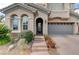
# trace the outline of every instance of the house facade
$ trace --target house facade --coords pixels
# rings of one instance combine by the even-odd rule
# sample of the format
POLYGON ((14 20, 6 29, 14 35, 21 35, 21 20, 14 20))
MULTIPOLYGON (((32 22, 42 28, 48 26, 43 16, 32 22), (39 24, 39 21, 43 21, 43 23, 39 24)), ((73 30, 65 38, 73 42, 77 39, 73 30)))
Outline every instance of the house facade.
POLYGON ((73 8, 73 4, 69 3, 71 4, 67 3, 47 3, 41 4, 35 3, 37 4, 29 3, 15 3, 2 9, 0 11, 5 14, 5 23, 11 30, 12 28, 12 33, 19 33, 23 31, 31 30, 35 35, 46 35, 61 34, 78 34, 79 31, 78 27, 79 27, 78 25, 79 21, 78 22, 79 17, 78 14, 74 13, 73 8))

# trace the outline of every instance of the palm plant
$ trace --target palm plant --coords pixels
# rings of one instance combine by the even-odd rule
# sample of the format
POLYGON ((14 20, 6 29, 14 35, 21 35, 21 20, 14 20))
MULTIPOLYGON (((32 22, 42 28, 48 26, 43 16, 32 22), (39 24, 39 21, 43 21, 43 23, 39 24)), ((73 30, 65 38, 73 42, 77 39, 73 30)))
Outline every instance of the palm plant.
POLYGON ((1 23, 0 24, 0 45, 6 44, 6 43, 10 42, 10 38, 11 40, 10 34, 11 30, 9 29, 8 28, 5 24, 1 23))

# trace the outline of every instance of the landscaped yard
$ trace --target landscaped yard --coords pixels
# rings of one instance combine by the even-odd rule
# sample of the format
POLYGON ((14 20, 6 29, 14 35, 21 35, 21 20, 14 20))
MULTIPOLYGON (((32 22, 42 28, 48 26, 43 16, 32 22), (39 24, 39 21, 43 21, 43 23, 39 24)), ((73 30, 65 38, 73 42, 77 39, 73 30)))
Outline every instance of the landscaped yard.
POLYGON ((1 23, 0 24, 0 54, 24 54, 22 55, 26 54, 30 54, 31 53, 31 49, 33 38, 34 37, 32 32, 30 31, 26 31, 22 33, 21 32, 17 38, 13 38, 12 40, 11 31, 5 24, 1 23))
MULTIPOLYGON (((13 39, 12 40, 11 34, 11 30, 9 29, 8 28, 6 25, 1 23, 0 26, 0 54, 3 55, 1 54, 6 55, 4 54, 8 54, 12 55, 10 54, 15 55, 30 55, 32 51, 32 42, 34 38, 34 36, 32 32, 31 31, 27 31, 20 33, 18 37, 13 39)), ((79 56, 79 45, 78 47, 79 43, 79 35, 54 35, 52 36, 48 37, 50 36, 45 36, 45 40, 47 41, 45 41, 44 42, 44 38, 40 38, 40 36, 38 39, 37 37, 35 42, 36 44, 34 45, 33 43, 34 48, 37 44, 39 48, 40 49, 42 48, 38 45, 40 45, 44 44, 45 46, 44 46, 46 50, 46 53, 49 52, 49 54, 55 55, 54 54, 56 55, 57 54, 63 55, 61 54, 65 55, 63 54, 69 55, 67 54, 73 55, 71 54, 75 55, 78 54, 79 56), (43 41, 42 42, 40 41, 41 42, 38 44, 38 42, 36 42, 39 38, 41 39, 39 40, 43 39, 43 41), (47 48, 48 47, 48 48, 48 52, 47 49, 47 48), (46 45, 47 44, 47 46, 47 47, 46 46, 46 45), (41 43, 43 44, 41 44, 40 43, 41 43), (45 43, 46 42, 46 43, 46 44, 45 43)))
POLYGON ((29 48, 28 49, 26 44, 24 44, 24 40, 22 39, 20 39, 17 43, 15 48, 11 50, 9 50, 9 46, 11 45, 7 44, 2 46, 0 46, 0 54, 3 55, 9 55, 7 54, 12 55, 30 55, 31 51, 29 48))

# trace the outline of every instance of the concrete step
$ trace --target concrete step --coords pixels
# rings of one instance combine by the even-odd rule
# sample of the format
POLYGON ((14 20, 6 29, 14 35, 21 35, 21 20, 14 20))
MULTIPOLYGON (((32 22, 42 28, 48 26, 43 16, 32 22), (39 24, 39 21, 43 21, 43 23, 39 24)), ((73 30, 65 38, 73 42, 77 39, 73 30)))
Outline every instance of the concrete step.
POLYGON ((33 54, 38 55, 49 55, 47 46, 45 41, 44 36, 35 36, 35 37, 32 47, 32 54, 35 55, 33 54))
POLYGON ((42 49, 44 50, 45 49, 49 50, 48 49, 47 47, 32 47, 32 51, 34 49, 39 49, 37 50, 42 49))
POLYGON ((35 39, 44 39, 44 36, 35 36, 35 39))
POLYGON ((46 51, 47 52, 34 52, 30 55, 48 55, 50 54, 46 51))
POLYGON ((45 41, 34 41, 32 46, 47 46, 45 41))
POLYGON ((31 48, 35 47, 33 48, 39 48, 37 47, 43 48, 47 46, 43 46, 41 45, 39 46, 34 46, 31 48))
POLYGON ((35 49, 36 48, 32 49, 32 52, 42 52, 46 51, 47 53, 48 49, 44 48, 40 48, 40 49, 37 48, 35 49))
POLYGON ((33 41, 37 43, 44 42, 46 41, 44 40, 38 39, 40 40, 35 40, 33 41))
POLYGON ((41 43, 34 43, 33 46, 47 46, 45 42, 41 43))

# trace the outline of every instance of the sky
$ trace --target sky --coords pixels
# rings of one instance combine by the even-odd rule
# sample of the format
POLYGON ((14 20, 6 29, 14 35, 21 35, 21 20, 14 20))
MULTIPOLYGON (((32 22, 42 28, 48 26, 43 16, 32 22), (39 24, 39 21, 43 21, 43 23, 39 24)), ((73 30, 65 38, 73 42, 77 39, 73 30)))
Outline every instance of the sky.
MULTIPOLYGON (((12 4, 13 3, 0 3, 0 9, 4 8, 12 4)), ((0 15, 2 15, 4 14, 0 12, 0 15)))
POLYGON ((75 3, 74 6, 74 8, 79 8, 79 3, 75 3))
POLYGON ((1 9, 13 3, 0 3, 0 9, 1 9))

